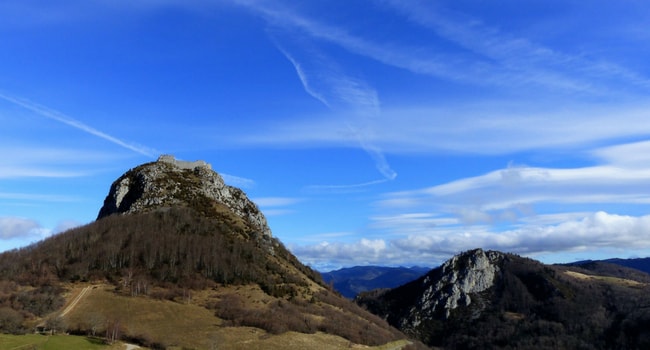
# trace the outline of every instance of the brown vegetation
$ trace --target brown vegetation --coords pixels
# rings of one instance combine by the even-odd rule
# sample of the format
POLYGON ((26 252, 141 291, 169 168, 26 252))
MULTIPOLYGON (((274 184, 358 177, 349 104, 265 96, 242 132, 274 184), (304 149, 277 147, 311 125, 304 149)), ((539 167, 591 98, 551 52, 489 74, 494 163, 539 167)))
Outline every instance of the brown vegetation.
POLYGON ((370 345, 378 345, 402 338, 402 334, 388 326, 385 321, 363 310, 350 301, 343 298, 326 289, 314 294, 308 301, 298 298, 287 300, 277 299, 263 307, 251 308, 240 295, 234 293, 223 296, 215 306, 217 316, 228 321, 227 325, 236 326, 249 326, 263 329, 272 334, 279 334, 289 331, 305 333, 312 333, 321 332, 338 335, 354 343, 370 345))
MULTIPOLYGON (((25 330, 25 320, 41 318, 63 307, 63 287, 81 288, 89 283, 112 285, 111 293, 118 297, 109 308, 90 310, 78 305, 66 318, 68 329, 75 333, 103 336, 110 342, 123 338, 154 348, 165 347, 175 342, 167 337, 174 331, 150 331, 156 327, 152 320, 142 321, 150 330, 134 326, 132 308, 123 309, 115 303, 138 304, 124 300, 146 300, 185 305, 202 306, 212 311, 211 325, 257 327, 275 336, 291 331, 307 334, 326 333, 340 336, 352 343, 375 345, 405 337, 386 323, 326 288, 316 272, 303 265, 278 241, 269 237, 260 237, 242 228, 241 222, 224 207, 216 205, 210 215, 187 207, 171 207, 137 214, 109 216, 86 226, 71 230, 28 247, 0 254, 0 331, 25 330), (258 296, 245 298, 237 293, 223 293, 238 286, 257 286, 258 296), (206 291, 211 291, 212 297, 206 297, 206 291), (117 313, 109 310, 123 310, 117 313)), ((106 294, 90 293, 91 300, 106 294)), ((202 347, 208 334, 206 330, 201 337, 202 347)), ((189 344, 194 340, 182 340, 189 344)))
MULTIPOLYGON (((283 276, 278 260, 293 257, 279 242, 273 241, 276 257, 272 256, 262 242, 252 239, 241 239, 238 232, 221 220, 204 216, 189 208, 170 208, 149 213, 123 216, 114 215, 80 228, 72 230, 31 246, 0 255, 0 274, 23 285, 42 286, 54 281, 75 281, 108 280, 134 294, 147 294, 152 285, 177 286, 199 289, 211 286, 214 282, 226 284, 239 284, 257 282, 271 286, 287 282, 307 285, 309 279, 320 283, 318 274, 303 266, 296 267, 308 277, 298 276, 296 272, 283 276)), ((296 264, 296 260, 289 262, 296 264)))

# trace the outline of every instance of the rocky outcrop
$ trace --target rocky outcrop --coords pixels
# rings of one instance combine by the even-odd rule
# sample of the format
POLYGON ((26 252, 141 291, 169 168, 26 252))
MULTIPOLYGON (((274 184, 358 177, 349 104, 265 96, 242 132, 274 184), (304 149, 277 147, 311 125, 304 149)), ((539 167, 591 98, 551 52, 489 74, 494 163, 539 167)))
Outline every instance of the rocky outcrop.
POLYGON ((472 302, 473 294, 482 292, 492 287, 499 269, 499 261, 503 258, 503 254, 495 251, 484 251, 480 248, 453 257, 432 273, 428 274, 422 281, 423 292, 413 307, 409 311, 409 316, 402 321, 410 327, 417 327, 421 322, 423 318, 433 318, 439 316, 448 318, 452 310, 460 306, 469 306, 472 302))
POLYGON ((498 280, 501 273, 501 267, 506 255, 499 252, 476 249, 455 256, 439 267, 432 270, 423 277, 399 287, 388 290, 378 290, 360 294, 356 301, 401 330, 416 337, 427 333, 432 324, 449 319, 457 308, 463 313, 471 318, 478 318, 490 301, 484 299, 483 292, 487 292, 493 289, 498 280))
POLYGON ((113 183, 101 209, 98 215, 98 219, 114 214, 127 214, 159 209, 174 206, 186 206, 201 210, 228 210, 245 221, 247 227, 252 231, 266 237, 271 237, 271 231, 264 216, 255 204, 240 189, 226 185, 220 175, 211 169, 210 165, 203 161, 190 162, 178 161, 171 156, 160 156, 158 161, 141 165, 128 171, 113 183))

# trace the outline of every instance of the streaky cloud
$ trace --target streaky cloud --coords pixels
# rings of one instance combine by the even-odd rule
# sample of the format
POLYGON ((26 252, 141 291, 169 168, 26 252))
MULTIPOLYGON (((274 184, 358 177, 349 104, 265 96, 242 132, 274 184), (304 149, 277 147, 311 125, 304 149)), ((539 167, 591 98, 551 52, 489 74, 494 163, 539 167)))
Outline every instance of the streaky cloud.
POLYGON ((614 63, 589 60, 581 56, 571 55, 536 43, 524 37, 513 36, 502 32, 495 26, 490 26, 475 18, 433 5, 422 6, 420 2, 389 0, 387 3, 411 21, 462 47, 480 55, 497 64, 491 68, 503 71, 503 78, 513 81, 531 82, 543 86, 571 91, 602 94, 616 92, 611 90, 604 91, 602 84, 593 83, 601 79, 611 79, 635 85, 644 89, 650 88, 650 80, 636 72, 614 63))
POLYGON ((389 165, 380 147, 372 143, 370 136, 374 127, 371 119, 381 113, 379 100, 376 91, 361 80, 353 78, 342 72, 341 68, 334 62, 313 48, 302 48, 302 53, 306 52, 304 60, 309 62, 308 66, 304 64, 280 42, 279 38, 275 36, 273 41, 278 49, 293 66, 306 92, 331 110, 337 112, 343 112, 351 117, 345 121, 346 126, 356 137, 359 145, 373 160, 378 171, 388 180, 393 180, 397 174, 389 165))
POLYGON ((0 199, 22 201, 34 201, 57 202, 68 202, 77 201, 80 199, 78 197, 67 195, 53 195, 37 194, 27 193, 5 192, 0 192, 0 199))
POLYGON ((72 171, 67 171, 48 169, 39 167, 19 166, 8 166, 0 165, 0 179, 5 178, 35 177, 52 178, 60 178, 79 177, 88 175, 88 172, 72 171))
POLYGON ((310 95, 316 99, 329 108, 331 108, 328 102, 320 93, 316 91, 311 87, 308 75, 304 72, 303 68, 297 60, 286 50, 276 41, 274 41, 279 51, 290 61, 294 68, 300 80, 305 91, 310 95))
POLYGON ((384 179, 375 180, 361 183, 354 184, 336 185, 312 185, 305 187, 305 191, 309 193, 330 192, 337 192, 341 193, 354 192, 358 191, 366 187, 372 186, 384 183, 389 181, 393 179, 384 178, 384 179))
POLYGON ((249 189, 255 187, 256 184, 254 180, 229 174, 219 173, 219 174, 228 185, 244 188, 249 189))
POLYGON ((151 149, 125 142, 113 136, 109 135, 83 123, 61 113, 43 106, 24 99, 11 96, 5 93, 0 93, 0 98, 6 101, 22 107, 38 114, 44 117, 67 125, 125 148, 148 157, 153 158, 158 152, 151 149))

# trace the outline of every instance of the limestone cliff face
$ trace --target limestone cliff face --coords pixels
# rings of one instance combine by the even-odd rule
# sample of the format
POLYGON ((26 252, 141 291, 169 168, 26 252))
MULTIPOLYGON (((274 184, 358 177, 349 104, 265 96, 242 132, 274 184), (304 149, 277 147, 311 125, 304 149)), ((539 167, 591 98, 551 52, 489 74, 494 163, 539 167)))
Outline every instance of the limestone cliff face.
POLYGON ((202 210, 207 208, 211 210, 226 210, 230 211, 243 220, 247 229, 266 237, 271 237, 271 231, 264 216, 255 204, 240 189, 226 185, 221 176, 211 169, 210 165, 202 161, 192 162, 177 161, 171 156, 160 156, 158 161, 141 165, 128 171, 113 183, 101 209, 98 215, 98 219, 114 214, 125 214, 141 212, 179 205, 202 210))
POLYGON ((385 319, 391 324, 408 334, 418 337, 429 332, 433 324, 447 320, 455 314, 454 309, 470 318, 478 318, 490 304, 489 293, 499 280, 506 255, 499 252, 477 249, 455 256, 439 267, 432 270, 424 276, 397 288, 386 290, 379 290, 363 293, 356 299, 357 302, 385 319))
MULTIPOLYGON (((402 322, 402 326, 406 328, 417 328, 424 318, 448 318, 452 310, 460 306, 469 306, 473 301, 473 295, 484 291, 492 287, 499 270, 499 262, 503 259, 503 254, 495 251, 485 251, 481 249, 477 249, 453 257, 437 269, 428 274, 422 281, 423 292, 402 322)), ((480 313, 480 305, 476 311, 480 313)))

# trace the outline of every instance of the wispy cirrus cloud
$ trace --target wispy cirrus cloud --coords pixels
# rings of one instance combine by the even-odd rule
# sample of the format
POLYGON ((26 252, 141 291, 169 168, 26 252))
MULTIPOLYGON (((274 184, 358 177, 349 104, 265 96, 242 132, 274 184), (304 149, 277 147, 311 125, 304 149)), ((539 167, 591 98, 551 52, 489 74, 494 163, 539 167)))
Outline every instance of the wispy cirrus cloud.
MULTIPOLYGON (((335 25, 324 16, 316 19, 282 2, 238 1, 276 27, 275 33, 292 32, 278 47, 292 64, 307 92, 330 108, 335 108, 335 101, 343 102, 334 87, 347 87, 356 104, 370 111, 374 102, 380 112, 352 122, 345 118, 292 120, 290 126, 271 126, 272 133, 241 139, 289 145, 308 144, 342 145, 361 144, 375 162, 386 179, 394 175, 385 159, 387 153, 422 153, 463 152, 485 154, 503 154, 529 150, 582 145, 615 138, 645 135, 649 133, 647 105, 639 97, 650 85, 648 78, 618 63, 561 50, 500 29, 497 25, 466 14, 453 12, 436 4, 420 2, 386 2, 381 5, 401 14, 401 25, 416 25, 427 40, 419 43, 390 41, 364 33, 355 33, 354 26, 339 22, 335 25), (472 95, 471 100, 427 102, 427 97, 414 104, 381 106, 372 99, 380 92, 339 73, 344 67, 335 67, 317 47, 332 44, 350 53, 427 77, 492 88, 494 96, 472 95), (309 42, 309 49, 296 45, 289 47, 294 37, 300 37, 299 43, 309 42), (438 51, 437 45, 445 46, 438 51)), ((354 71, 363 71, 363 67, 354 66, 354 71)))
POLYGON ((61 178, 85 176, 89 174, 84 171, 75 171, 56 169, 33 166, 2 165, 0 168, 0 178, 13 178, 36 177, 61 178))
POLYGON ((615 93, 617 92, 599 83, 601 80, 616 81, 646 89, 650 87, 650 80, 642 75, 616 63, 589 59, 580 54, 568 54, 524 38, 499 30, 496 25, 492 25, 466 14, 457 13, 429 3, 417 2, 405 2, 392 0, 387 2, 394 9, 398 10, 409 21, 428 29, 447 40, 482 57, 481 64, 490 63, 485 66, 491 71, 501 72, 500 80, 509 84, 516 83, 533 83, 537 85, 569 91, 592 93, 615 93))
MULTIPOLYGON (((490 103, 450 103, 445 106, 415 106, 386 108, 374 119, 373 132, 367 135, 371 142, 380 146, 383 152, 399 154, 436 154, 453 152, 488 155, 509 154, 525 151, 563 149, 581 152, 592 145, 616 139, 641 137, 650 134, 650 124, 645 122, 650 116, 647 104, 622 104, 613 106, 580 104, 545 105, 539 102, 494 101, 490 103)), ((254 134, 232 141, 256 144, 305 145, 314 144, 337 145, 349 145, 355 143, 355 136, 345 126, 341 116, 337 118, 315 118, 311 120, 297 120, 290 123, 268 123, 262 133, 254 134)))
POLYGON ((8 200, 23 201, 30 201, 53 202, 70 202, 79 200, 79 198, 75 196, 67 195, 60 195, 38 194, 29 193, 9 192, 0 192, 0 199, 8 200))
POLYGON ((95 165, 102 162, 121 160, 119 156, 114 153, 76 148, 64 148, 52 146, 29 144, 23 142, 11 144, 5 140, 0 140, 0 153, 4 154, 3 162, 0 166, 0 179, 11 179, 37 177, 46 178, 63 178, 88 176, 94 174, 98 169, 90 170, 88 165, 95 165))
POLYGON ((290 214, 294 213, 296 211, 293 206, 303 201, 305 199, 293 197, 261 197, 259 198, 252 198, 253 202, 257 204, 261 209, 265 216, 269 217, 274 216, 278 216, 290 214))
POLYGON ((473 79, 473 72, 468 71, 467 60, 460 57, 443 54, 434 54, 429 51, 425 54, 413 54, 417 52, 423 52, 420 48, 400 46, 387 43, 379 43, 351 34, 347 29, 314 20, 297 12, 290 7, 280 2, 270 3, 262 1, 248 0, 237 0, 236 3, 244 6, 261 15, 271 23, 276 26, 299 30, 313 38, 335 44, 353 53, 374 59, 384 64, 408 70, 415 73, 443 77, 455 80, 473 79), (455 65, 458 69, 452 69, 455 65))
POLYGON ((4 93, 0 93, 0 99, 1 99, 29 110, 44 117, 64 124, 89 134, 95 136, 132 151, 149 157, 153 157, 159 153, 152 149, 143 146, 132 144, 98 130, 77 120, 59 112, 33 102, 4 93))
POLYGON ((511 89, 523 86, 534 86, 546 88, 547 92, 556 91, 604 95, 618 94, 617 90, 608 89, 600 82, 605 81, 623 86, 631 84, 645 90, 650 87, 650 80, 645 76, 614 62, 587 59, 579 53, 571 54, 548 47, 524 37, 519 37, 499 30, 497 25, 492 25, 470 15, 454 12, 434 3, 390 1, 382 3, 402 15, 403 24, 412 23, 429 32, 429 45, 402 44, 355 34, 348 28, 327 23, 325 19, 315 20, 280 2, 269 3, 262 1, 236 1, 260 14, 275 25, 301 31, 312 38, 334 44, 355 54, 370 58, 384 64, 423 75, 482 86, 494 86, 511 89), (446 43, 445 50, 435 50, 435 38, 446 43), (449 42, 456 46, 455 50, 448 48, 449 42))
POLYGON ((223 179, 225 183, 231 186, 240 187, 240 188, 249 189, 255 187, 256 184, 254 180, 243 177, 227 174, 223 173, 219 173, 219 174, 223 179))
MULTIPOLYGON (((373 160, 377 169, 385 179, 392 180, 398 175, 390 166, 380 147, 371 140, 374 126, 374 118, 381 113, 380 102, 376 90, 363 80, 346 74, 341 66, 317 48, 316 44, 306 36, 301 36, 282 28, 273 32, 273 40, 276 46, 293 66, 306 92, 334 112, 348 116, 343 121, 350 134, 355 136, 356 142, 373 160)), ((270 23, 276 24, 279 18, 275 18, 276 12, 269 9, 261 9, 262 13, 271 17, 270 23)), ((378 183, 374 181, 363 184, 365 186, 378 183)), ((354 187, 361 187, 357 183, 354 187)), ((320 186, 324 188, 329 186, 320 186)))

